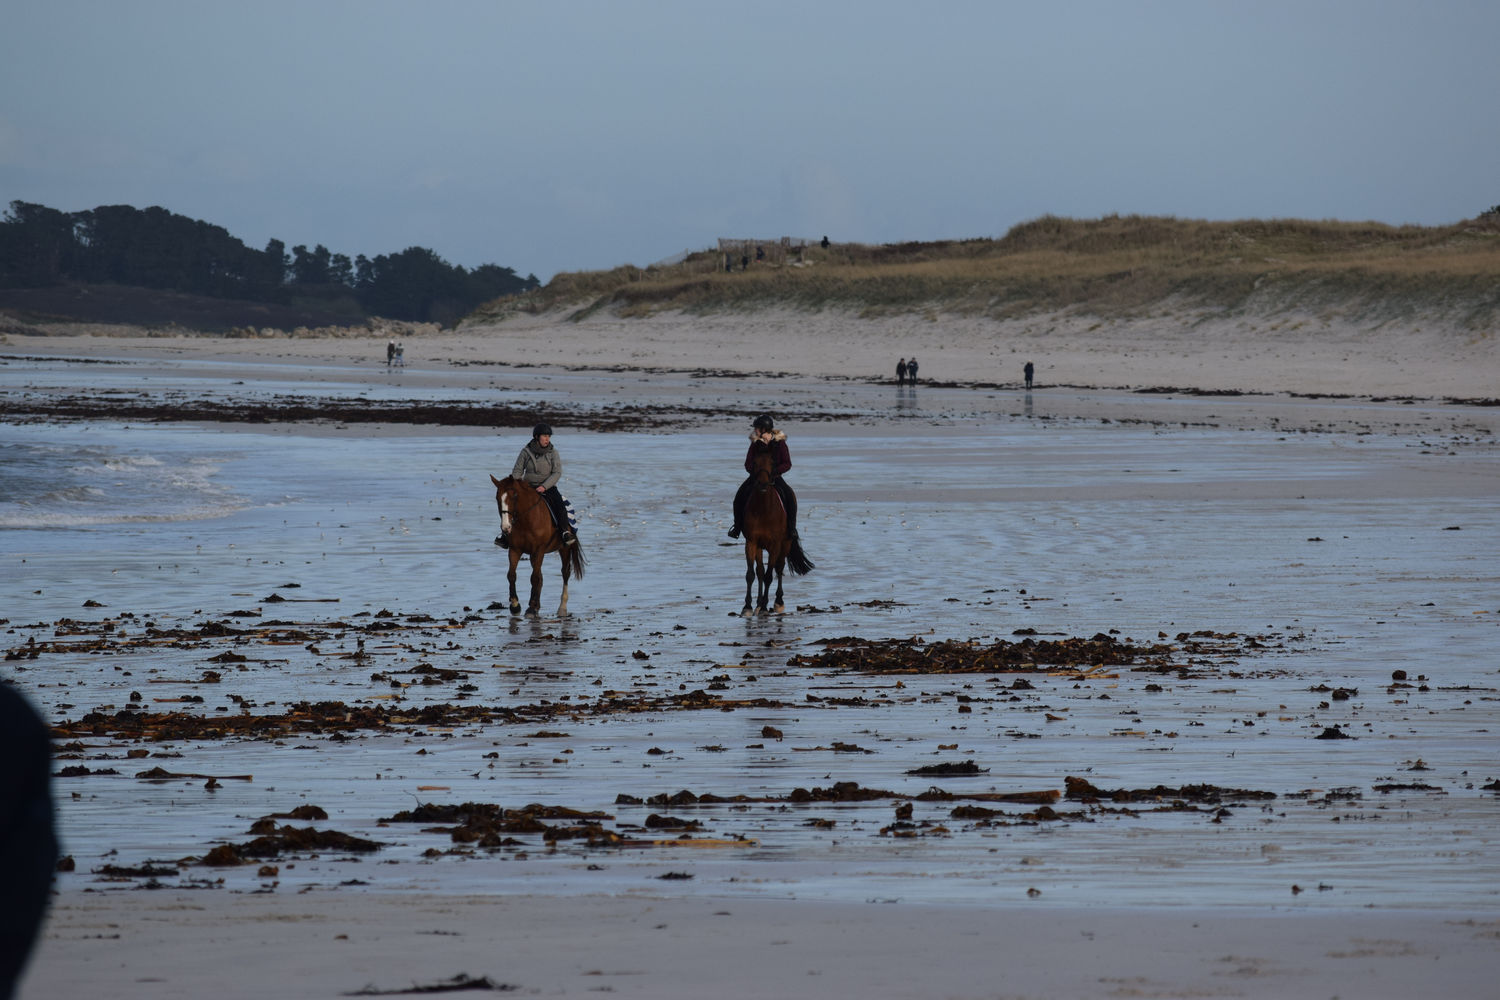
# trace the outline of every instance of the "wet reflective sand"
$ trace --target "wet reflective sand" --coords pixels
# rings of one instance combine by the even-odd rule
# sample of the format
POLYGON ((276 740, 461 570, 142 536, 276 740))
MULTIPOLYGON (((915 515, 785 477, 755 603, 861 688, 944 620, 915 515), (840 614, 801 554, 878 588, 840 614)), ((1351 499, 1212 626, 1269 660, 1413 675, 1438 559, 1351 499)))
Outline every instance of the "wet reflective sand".
MULTIPOLYGON (((63 893, 143 884, 456 892, 625 893, 984 903, 1035 898, 1040 903, 1494 908, 1500 864, 1495 841, 1500 529, 1494 410, 1447 405, 993 390, 534 371, 438 373, 364 386, 369 373, 153 369, 113 367, 108 378, 158 396, 538 401, 551 406, 589 565, 559 620, 557 562, 548 559, 540 621, 509 616, 489 473, 507 472, 526 432, 433 427, 82 422, 5 424, 3 444, 45 465, 44 448, 99 450, 99 497, 65 498, 74 517, 6 528, 5 675, 29 693, 57 728, 66 766, 90 773, 56 779, 66 849, 77 862, 63 893), (811 575, 786 578, 788 615, 743 620, 744 558, 723 534, 744 448, 745 414, 786 412, 811 575), (817 658, 838 637, 993 644, 1097 635, 1173 647, 1170 670, 1117 664, 979 674, 876 674, 817 658), (380 842, 378 852, 298 851, 229 868, 198 864, 216 845, 249 843, 255 820, 312 803, 329 815, 308 825, 380 842), (419 803, 562 807, 601 817, 542 819, 554 834, 516 832, 494 847, 454 841, 450 823, 382 823, 419 803), (254 715, 288 720, 283 733, 126 732, 116 719, 129 710, 220 718, 254 715), (616 406, 701 408, 696 422, 643 433, 570 431, 568 417, 616 406), (192 469, 204 503, 166 512, 142 479, 129 512, 119 510, 136 469, 192 469), (1071 776, 1101 791, 1159 789, 1127 800, 1059 795, 1050 812, 995 796, 1066 788, 1071 776), (324 702, 384 713, 379 726, 290 725, 324 702), (437 704, 494 710, 483 720, 419 715, 437 704), (1226 635, 1220 652, 1190 652, 1182 634, 1226 635), (911 774, 924 767, 961 764, 977 774, 911 774), (1203 800, 1181 792, 1203 784, 1226 792, 1203 800), (850 800, 844 785, 891 794, 850 800), (188 777, 141 779, 151 767, 188 777)), ((5 372, 7 390, 61 395, 81 378, 74 366, 39 362, 5 372)))

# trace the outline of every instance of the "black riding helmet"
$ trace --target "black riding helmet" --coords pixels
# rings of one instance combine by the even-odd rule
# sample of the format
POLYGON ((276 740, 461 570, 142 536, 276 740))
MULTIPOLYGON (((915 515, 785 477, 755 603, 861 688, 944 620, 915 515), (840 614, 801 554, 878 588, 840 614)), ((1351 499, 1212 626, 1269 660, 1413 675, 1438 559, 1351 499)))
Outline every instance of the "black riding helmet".
POLYGON ((533 439, 538 438, 544 435, 551 436, 553 432, 552 428, 547 423, 539 423, 533 427, 533 439))
POLYGON ((774 430, 774 423, 772 417, 768 414, 762 414, 753 421, 753 428, 757 431, 770 431, 774 430))

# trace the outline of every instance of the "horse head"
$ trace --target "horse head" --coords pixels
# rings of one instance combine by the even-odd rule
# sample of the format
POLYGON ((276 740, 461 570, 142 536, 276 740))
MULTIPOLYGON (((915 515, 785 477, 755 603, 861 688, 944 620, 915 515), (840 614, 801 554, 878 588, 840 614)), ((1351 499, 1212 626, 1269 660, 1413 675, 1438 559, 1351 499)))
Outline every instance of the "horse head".
POLYGON ((517 488, 516 482, 513 477, 507 476, 504 480, 496 479, 491 473, 490 477, 496 488, 496 499, 498 512, 501 520, 501 526, 502 532, 507 534, 512 530, 517 488))
POLYGON ((775 458, 773 450, 768 446, 757 443, 752 460, 754 470, 751 476, 762 490, 767 488, 775 481, 775 458))

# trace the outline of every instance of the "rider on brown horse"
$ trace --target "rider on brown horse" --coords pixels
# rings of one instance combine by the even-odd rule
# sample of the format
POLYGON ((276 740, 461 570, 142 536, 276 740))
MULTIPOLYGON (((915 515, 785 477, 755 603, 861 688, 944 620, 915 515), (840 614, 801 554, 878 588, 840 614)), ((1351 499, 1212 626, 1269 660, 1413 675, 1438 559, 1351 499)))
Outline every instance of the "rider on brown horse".
POLYGON ((754 421, 744 465, 750 475, 739 488, 733 502, 734 524, 728 532, 730 538, 740 538, 746 501, 753 482, 754 461, 758 451, 770 451, 773 456, 776 487, 786 511, 788 538, 795 540, 799 538, 796 527, 797 500, 794 492, 782 477, 792 466, 785 433, 775 430, 772 416, 764 413, 754 421))
POLYGON ((551 444, 552 428, 544 422, 533 427, 533 438, 521 450, 511 473, 512 477, 535 489, 547 503, 561 532, 564 545, 575 545, 576 537, 568 515, 566 501, 557 489, 562 470, 562 461, 556 448, 551 444))

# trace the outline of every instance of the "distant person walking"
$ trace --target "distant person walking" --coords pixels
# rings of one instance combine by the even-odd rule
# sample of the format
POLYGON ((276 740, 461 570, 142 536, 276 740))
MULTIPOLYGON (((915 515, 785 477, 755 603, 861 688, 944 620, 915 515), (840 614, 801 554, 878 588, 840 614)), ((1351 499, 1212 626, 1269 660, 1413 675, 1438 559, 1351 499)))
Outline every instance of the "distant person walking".
POLYGON ((1024 372, 1025 388, 1029 390, 1033 387, 1034 367, 1033 362, 1027 361, 1024 366, 1024 372))
POLYGON ((917 384, 918 363, 917 358, 913 357, 907 360, 907 367, 909 383, 914 386, 917 384))
POLYGON ((904 357, 899 360, 896 370, 898 386, 905 385, 908 374, 908 363, 904 357))
POLYGON ((387 362, 388 368, 392 365, 394 360, 396 349, 395 341, 393 339, 388 341, 387 350, 387 362))

